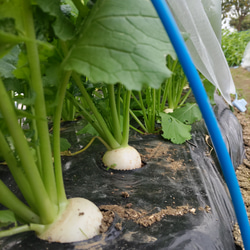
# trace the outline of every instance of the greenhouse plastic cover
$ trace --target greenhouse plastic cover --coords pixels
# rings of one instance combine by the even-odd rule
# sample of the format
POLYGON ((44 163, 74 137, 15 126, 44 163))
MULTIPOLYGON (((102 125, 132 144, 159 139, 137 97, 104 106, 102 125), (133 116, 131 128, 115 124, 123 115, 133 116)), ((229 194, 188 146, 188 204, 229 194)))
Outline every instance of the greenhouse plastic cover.
MULTIPOLYGON (((192 249, 221 249, 234 250, 235 246, 232 233, 233 225, 236 220, 232 203, 222 176, 218 162, 210 141, 206 139, 207 131, 203 120, 193 125, 192 138, 189 142, 181 145, 175 145, 162 139, 160 135, 149 135, 143 136, 131 133, 130 142, 141 154, 146 165, 142 168, 134 171, 108 171, 102 166, 101 158, 105 149, 99 142, 95 142, 86 152, 72 157, 62 157, 66 192, 69 198, 76 197, 84 197, 94 202, 97 206, 106 205, 116 205, 124 208, 129 203, 135 211, 144 210, 150 216, 163 210, 167 206, 175 209, 179 206, 188 206, 193 209, 193 213, 170 215, 163 216, 161 220, 155 222, 149 227, 145 227, 134 222, 116 215, 114 223, 105 234, 96 236, 92 239, 80 242, 63 244, 46 242, 39 239, 31 232, 24 233, 0 239, 0 248, 6 250, 61 249, 69 250, 78 249, 171 249, 175 250, 192 249), (121 223, 121 231, 115 227, 116 223, 121 223), (122 196, 122 192, 126 192, 130 195, 126 197, 122 196), (198 209, 208 207, 207 211, 198 209)), ((235 168, 241 163, 244 155, 244 150, 241 127, 238 121, 221 97, 216 97, 216 105, 214 109, 220 127, 235 168)), ((61 135, 68 138, 72 144, 72 153, 89 142, 88 135, 75 135, 83 126, 78 123, 68 123, 61 135)), ((3 180, 17 194, 15 186, 6 167, 0 168, 0 175, 3 180)))
POLYGON ((210 82, 214 84, 228 103, 228 104, 232 105, 230 95, 236 93, 235 86, 229 68, 220 44, 221 34, 221 1, 219 0, 167 0, 167 2, 181 31, 189 33, 189 38, 186 43, 194 63, 196 67, 210 82))

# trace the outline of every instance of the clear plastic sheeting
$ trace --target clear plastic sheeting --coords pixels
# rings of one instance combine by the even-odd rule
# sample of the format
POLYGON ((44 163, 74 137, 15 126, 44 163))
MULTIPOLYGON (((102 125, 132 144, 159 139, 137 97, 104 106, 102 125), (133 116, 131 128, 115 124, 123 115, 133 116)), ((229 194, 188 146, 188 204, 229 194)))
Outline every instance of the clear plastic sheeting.
POLYGON ((169 6, 179 27, 182 32, 187 32, 190 36, 186 43, 196 68, 219 90, 228 104, 232 105, 230 95, 236 93, 235 86, 226 60, 219 41, 219 33, 218 18, 220 18, 220 0, 211 0, 207 1, 193 0, 166 0, 169 6))
MULTIPOLYGON (((68 197, 83 197, 90 200, 99 206, 104 205, 116 205, 125 209, 131 208, 136 211, 144 211, 149 218, 159 213, 168 207, 174 214, 165 214, 148 228, 138 224, 132 219, 127 219, 116 214, 114 222, 106 233, 82 242, 62 244, 58 243, 48 243, 37 238, 34 233, 30 232, 0 239, 1 249, 7 250, 60 249, 70 250, 77 249, 101 249, 105 250, 114 249, 171 249, 175 250, 192 249, 221 249, 234 250, 235 246, 232 233, 233 225, 236 220, 233 207, 212 146, 204 122, 200 121, 194 124, 192 130, 192 139, 184 144, 176 145, 162 139, 160 135, 149 135, 143 136, 136 134, 131 135, 129 143, 141 153, 143 161, 147 164, 142 168, 134 171, 108 171, 102 166, 101 158, 105 150, 104 146, 97 141, 84 153, 71 157, 62 157, 65 186, 68 197), (188 213, 183 213, 177 209, 183 206, 188 206, 188 213), (117 223, 121 223, 121 229, 116 228, 117 223)), ((216 96, 215 113, 230 153, 234 166, 237 167, 244 155, 244 150, 241 129, 239 122, 221 98, 216 96)), ((87 144, 90 138, 85 135, 77 136, 75 132, 82 128, 80 123, 69 123, 62 132, 62 136, 68 138, 73 146, 71 150, 73 152, 87 144)), ((0 168, 0 175, 16 194, 16 188, 5 166, 0 168)))
POLYGON ((250 71, 250 42, 249 42, 246 47, 244 53, 242 62, 241 66, 249 71, 250 71))
POLYGON ((206 13, 212 27, 214 31, 219 42, 221 43, 221 0, 201 0, 203 7, 206 13))

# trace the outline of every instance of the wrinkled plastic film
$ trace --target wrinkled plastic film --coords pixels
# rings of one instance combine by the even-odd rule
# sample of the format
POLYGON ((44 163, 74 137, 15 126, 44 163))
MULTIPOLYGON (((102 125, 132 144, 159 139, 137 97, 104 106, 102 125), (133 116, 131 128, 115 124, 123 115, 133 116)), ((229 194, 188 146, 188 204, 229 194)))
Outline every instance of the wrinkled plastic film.
MULTIPOLYGON (((216 15, 214 11, 217 7, 216 1, 212 1, 215 3, 207 10, 208 4, 205 5, 209 16, 211 20, 211 24, 200 0, 188 0, 190 1, 182 0, 167 0, 168 4, 179 27, 182 32, 187 32, 190 36, 186 43, 195 65, 198 70, 212 83, 217 87, 227 102, 231 105, 231 99, 230 94, 235 94, 236 92, 234 83, 226 60, 218 40, 213 29, 214 26, 218 35, 218 28, 216 24, 219 22, 214 19, 216 15)), ((217 12, 218 16, 219 12, 217 12)))
POLYGON ((212 27, 214 31, 219 42, 220 44, 221 42, 221 0, 201 0, 203 7, 206 13, 212 27))
POLYGON ((249 72, 250 70, 250 42, 249 42, 246 47, 244 53, 242 62, 241 66, 244 68, 246 68, 249 72))

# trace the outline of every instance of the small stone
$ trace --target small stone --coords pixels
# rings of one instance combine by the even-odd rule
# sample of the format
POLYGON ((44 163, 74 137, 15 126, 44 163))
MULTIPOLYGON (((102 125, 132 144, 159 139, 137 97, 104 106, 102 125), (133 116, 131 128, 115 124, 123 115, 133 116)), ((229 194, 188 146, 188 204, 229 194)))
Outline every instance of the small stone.
POLYGON ((120 231, 122 230, 122 224, 120 223, 116 223, 115 228, 120 231))
POLYGON ((128 192, 123 192, 121 193, 122 197, 127 198, 130 196, 128 192))

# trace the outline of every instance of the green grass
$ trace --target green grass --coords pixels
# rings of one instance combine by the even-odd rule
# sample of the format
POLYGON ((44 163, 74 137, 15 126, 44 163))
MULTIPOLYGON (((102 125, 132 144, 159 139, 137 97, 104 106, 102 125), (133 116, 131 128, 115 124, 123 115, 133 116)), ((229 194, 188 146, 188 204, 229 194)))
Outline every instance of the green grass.
POLYGON ((232 32, 228 30, 223 30, 222 33, 222 49, 223 51, 229 66, 231 67, 235 66, 239 66, 241 63, 245 49, 247 45, 250 40, 250 31, 232 32))

